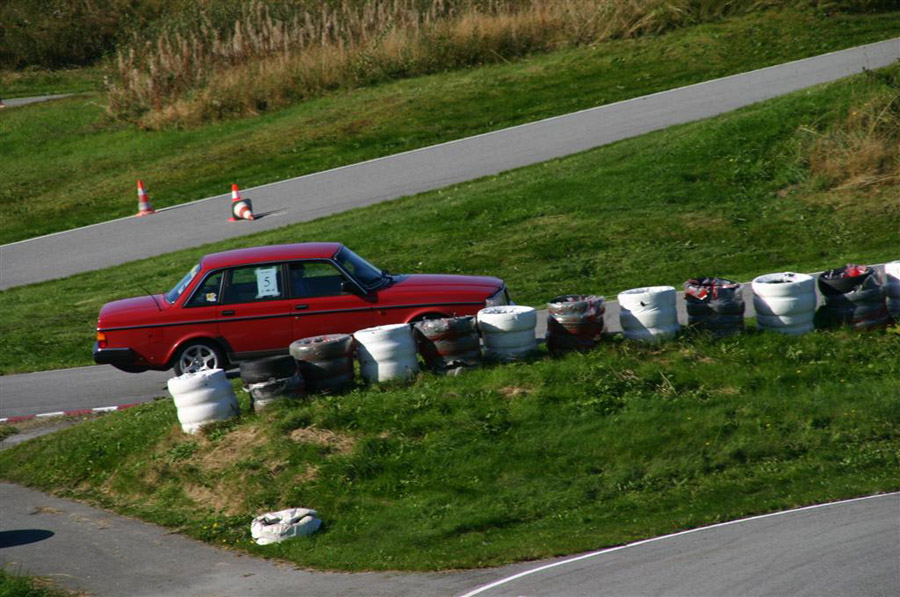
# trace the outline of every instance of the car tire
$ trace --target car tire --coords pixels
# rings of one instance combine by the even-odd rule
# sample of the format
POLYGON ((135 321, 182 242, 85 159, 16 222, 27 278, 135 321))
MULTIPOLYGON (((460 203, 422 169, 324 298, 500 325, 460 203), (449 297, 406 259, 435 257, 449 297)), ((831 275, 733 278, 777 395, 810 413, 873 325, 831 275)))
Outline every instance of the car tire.
POLYGON ((244 383, 248 384, 252 384, 264 382, 271 380, 277 380, 293 377, 297 372, 297 366, 294 358, 290 355, 280 355, 265 358, 242 362, 240 365, 240 376, 244 383))
POLYGON ((178 349, 174 358, 173 367, 176 376, 180 376, 186 373, 212 369, 226 369, 228 364, 224 353, 219 345, 211 340, 193 340, 185 344, 178 349))

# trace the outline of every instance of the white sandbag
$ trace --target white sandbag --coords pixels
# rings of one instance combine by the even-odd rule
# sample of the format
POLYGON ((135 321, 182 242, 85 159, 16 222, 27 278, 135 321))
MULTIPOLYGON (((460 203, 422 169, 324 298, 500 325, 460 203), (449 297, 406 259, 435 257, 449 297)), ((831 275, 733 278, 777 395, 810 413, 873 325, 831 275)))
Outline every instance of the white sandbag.
POLYGON ((270 512, 254 518, 251 524, 251 535, 258 545, 266 545, 283 541, 291 538, 308 536, 313 534, 321 527, 321 521, 317 516, 317 510, 302 508, 295 508, 274 512, 270 512))

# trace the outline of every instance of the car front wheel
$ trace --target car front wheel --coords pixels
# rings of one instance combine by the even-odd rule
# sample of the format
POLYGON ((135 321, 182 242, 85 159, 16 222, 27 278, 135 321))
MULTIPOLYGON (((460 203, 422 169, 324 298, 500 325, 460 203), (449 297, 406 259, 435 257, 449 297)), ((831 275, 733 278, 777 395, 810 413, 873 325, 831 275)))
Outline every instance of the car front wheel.
POLYGON ((224 369, 226 365, 226 359, 220 347, 212 341, 192 341, 180 348, 175 358, 174 365, 174 373, 179 376, 185 373, 192 373, 202 370, 219 368, 224 369))

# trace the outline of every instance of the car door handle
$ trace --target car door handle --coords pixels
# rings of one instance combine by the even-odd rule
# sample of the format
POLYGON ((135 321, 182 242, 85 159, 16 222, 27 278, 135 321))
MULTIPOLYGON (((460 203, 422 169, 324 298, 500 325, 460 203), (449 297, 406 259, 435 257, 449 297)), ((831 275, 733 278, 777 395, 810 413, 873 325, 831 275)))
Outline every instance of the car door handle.
POLYGON ((235 314, 235 311, 233 310, 224 310, 226 311, 222 311, 221 314, 223 316, 230 316, 235 314))
POLYGON ((307 304, 297 304, 299 305, 295 305, 295 310, 303 310, 308 309, 309 305, 307 304))

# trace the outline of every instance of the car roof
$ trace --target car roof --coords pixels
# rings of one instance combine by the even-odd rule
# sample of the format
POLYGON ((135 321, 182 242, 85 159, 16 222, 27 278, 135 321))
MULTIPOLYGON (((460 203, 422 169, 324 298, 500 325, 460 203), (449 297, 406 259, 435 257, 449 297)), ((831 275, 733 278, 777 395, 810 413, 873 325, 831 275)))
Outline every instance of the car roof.
POLYGON ((208 270, 230 267, 238 265, 302 259, 325 259, 333 257, 344 245, 336 242, 312 242, 308 243, 300 243, 264 246, 245 248, 209 254, 203 257, 201 261, 203 269, 208 270))

